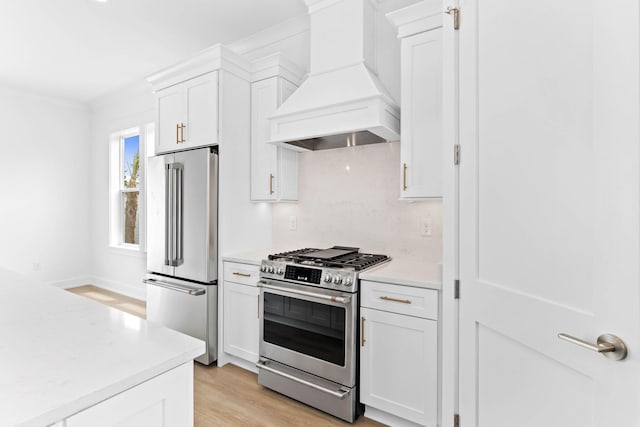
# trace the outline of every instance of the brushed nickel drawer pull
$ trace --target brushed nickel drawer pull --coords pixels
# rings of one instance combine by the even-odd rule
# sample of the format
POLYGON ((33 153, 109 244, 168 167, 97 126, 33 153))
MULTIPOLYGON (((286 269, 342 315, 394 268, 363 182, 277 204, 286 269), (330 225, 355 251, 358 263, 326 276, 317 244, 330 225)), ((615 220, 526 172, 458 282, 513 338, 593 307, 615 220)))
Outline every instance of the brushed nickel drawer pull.
POLYGON ((405 299, 398 299, 386 296, 381 296, 379 297, 381 300, 397 302, 407 304, 411 304, 412 302, 411 300, 405 299))
POLYGON ((246 277, 251 277, 251 274, 242 273, 238 272, 233 272, 232 274, 237 276, 246 277))
POLYGON ((366 318, 362 316, 361 319, 361 347, 364 347, 366 341, 365 336, 365 324, 366 318))

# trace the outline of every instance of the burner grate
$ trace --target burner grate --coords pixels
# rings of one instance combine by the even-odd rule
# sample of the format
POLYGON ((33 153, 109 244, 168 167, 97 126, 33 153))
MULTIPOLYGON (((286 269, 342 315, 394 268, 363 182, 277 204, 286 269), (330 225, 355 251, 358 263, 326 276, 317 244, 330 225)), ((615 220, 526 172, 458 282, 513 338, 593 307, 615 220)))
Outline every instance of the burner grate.
POLYGON ((388 256, 379 254, 368 254, 356 252, 349 253, 329 259, 323 258, 314 258, 312 255, 313 252, 326 252, 327 250, 321 250, 313 248, 306 248, 297 250, 285 252, 268 256, 269 260, 280 259, 284 259, 297 263, 327 267, 340 268, 350 267, 357 271, 363 270, 391 259, 388 256))

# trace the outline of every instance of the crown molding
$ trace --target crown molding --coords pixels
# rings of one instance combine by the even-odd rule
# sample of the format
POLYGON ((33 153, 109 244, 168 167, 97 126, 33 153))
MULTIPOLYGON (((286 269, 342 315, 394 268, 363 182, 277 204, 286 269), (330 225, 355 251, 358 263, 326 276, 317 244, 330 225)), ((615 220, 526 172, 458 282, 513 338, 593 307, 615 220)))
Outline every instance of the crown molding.
POLYGON ((237 75, 249 81, 251 76, 251 63, 246 59, 221 44, 217 44, 201 51, 192 57, 164 69, 148 77, 147 80, 152 86, 154 91, 169 87, 195 77, 201 75, 218 70, 225 70, 237 75))
POLYGON ((440 0, 425 0, 406 7, 386 14, 387 19, 398 29, 398 37, 403 38, 421 32, 440 27, 442 26, 443 18, 442 4, 440 0))
POLYGON ((307 14, 292 18, 253 34, 243 39, 227 44, 228 48, 238 54, 243 55, 248 53, 274 44, 280 41, 297 35, 309 31, 310 27, 309 22, 309 17, 307 14))

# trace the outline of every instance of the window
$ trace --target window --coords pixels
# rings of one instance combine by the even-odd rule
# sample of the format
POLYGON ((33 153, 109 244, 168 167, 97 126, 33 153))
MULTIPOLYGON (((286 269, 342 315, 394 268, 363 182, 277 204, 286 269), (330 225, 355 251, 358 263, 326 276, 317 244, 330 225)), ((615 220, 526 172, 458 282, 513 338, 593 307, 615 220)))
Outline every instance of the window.
POLYGON ((132 135, 130 136, 121 138, 121 197, 122 229, 122 242, 125 244, 139 245, 140 240, 139 225, 140 227, 139 215, 140 185, 141 176, 140 165, 140 135, 132 135))
POLYGON ((142 133, 138 127, 125 130, 112 134, 110 140, 110 246, 134 250, 142 250, 144 239, 144 150, 144 144, 153 133, 153 125, 147 125, 142 133))

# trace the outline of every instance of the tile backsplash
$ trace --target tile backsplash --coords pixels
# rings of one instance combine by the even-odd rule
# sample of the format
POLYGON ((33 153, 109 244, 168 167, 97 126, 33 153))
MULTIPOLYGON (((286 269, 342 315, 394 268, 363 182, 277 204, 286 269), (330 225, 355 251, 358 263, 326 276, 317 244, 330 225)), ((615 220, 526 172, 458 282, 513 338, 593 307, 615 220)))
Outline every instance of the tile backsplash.
POLYGON ((393 142, 301 153, 299 157, 299 202, 273 204, 273 243, 275 248, 292 249, 300 247, 327 247, 333 245, 353 246, 360 247, 363 252, 372 252, 418 259, 440 263, 442 250, 442 204, 440 199, 415 202, 400 201, 400 142, 393 142), (431 236, 423 235, 422 224, 426 221, 431 223, 431 236))

